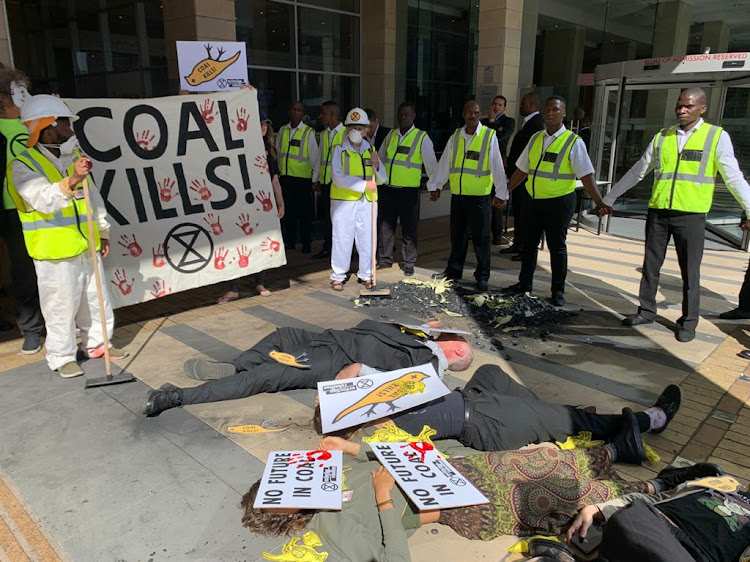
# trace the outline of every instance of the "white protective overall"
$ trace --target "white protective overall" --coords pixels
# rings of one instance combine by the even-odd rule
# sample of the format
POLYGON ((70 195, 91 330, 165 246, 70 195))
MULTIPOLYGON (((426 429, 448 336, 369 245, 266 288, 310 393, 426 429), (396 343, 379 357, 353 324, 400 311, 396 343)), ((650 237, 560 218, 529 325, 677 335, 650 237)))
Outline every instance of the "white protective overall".
MULTIPOLYGON (((352 248, 355 242, 359 256, 358 278, 364 281, 372 280, 372 203, 365 198, 366 180, 357 176, 345 175, 342 170, 342 150, 352 150, 362 155, 370 146, 366 139, 357 148, 346 137, 341 144, 335 148, 332 160, 332 179, 334 184, 342 188, 353 190, 363 194, 358 200, 350 201, 331 199, 332 245, 331 253, 332 281, 344 281, 347 277, 351 263, 352 248)), ((381 161, 378 170, 375 171, 376 183, 381 184, 385 181, 384 167, 381 161)), ((376 217, 378 203, 374 203, 376 217)))
MULTIPOLYGON (((75 329, 79 327, 81 334, 81 347, 87 355, 103 345, 103 340, 92 258, 88 250, 71 258, 56 260, 34 260, 38 282, 41 311, 45 320, 47 335, 45 342, 47 364, 53 371, 68 363, 76 360, 77 349, 75 329)), ((71 198, 63 193, 57 183, 50 183, 47 178, 18 161, 13 161, 11 171, 17 191, 28 207, 44 213, 54 213, 60 211, 70 203, 71 198)), ((103 202, 89 175, 91 201, 101 240, 108 239, 109 226, 103 202)), ((42 145, 36 145, 40 152, 65 176, 74 158, 74 154, 61 154, 58 159, 42 145)), ((114 315, 104 282, 102 288, 108 336, 111 342, 114 324, 114 315)), ((80 225, 84 235, 88 236, 87 226, 85 222, 80 225)), ((98 261, 101 278, 105 279, 100 257, 98 261)))

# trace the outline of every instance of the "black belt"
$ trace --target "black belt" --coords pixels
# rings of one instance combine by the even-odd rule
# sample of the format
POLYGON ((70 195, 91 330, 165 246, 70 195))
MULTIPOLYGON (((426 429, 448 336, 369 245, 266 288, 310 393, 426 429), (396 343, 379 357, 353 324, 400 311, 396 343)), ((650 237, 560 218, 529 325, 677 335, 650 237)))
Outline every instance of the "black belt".
MULTIPOLYGON (((461 437, 463 437, 469 426, 472 418, 472 410, 470 402, 463 387, 455 389, 460 392, 464 400, 464 423, 461 434, 461 437)), ((458 441, 463 441, 460 437, 458 441)))

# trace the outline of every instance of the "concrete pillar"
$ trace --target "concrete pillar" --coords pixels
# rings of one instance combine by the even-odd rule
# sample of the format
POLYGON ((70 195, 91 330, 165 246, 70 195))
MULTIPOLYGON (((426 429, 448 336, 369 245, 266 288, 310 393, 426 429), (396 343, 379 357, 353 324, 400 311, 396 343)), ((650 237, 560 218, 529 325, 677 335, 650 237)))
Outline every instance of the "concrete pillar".
POLYGON ((181 40, 236 41, 235 0, 163 0, 162 5, 169 77, 171 81, 175 82, 175 94, 178 81, 178 71, 175 41, 181 40))
MULTIPOLYGON (((361 107, 370 107, 378 113, 380 122, 386 126, 393 126, 395 122, 397 102, 396 97, 397 38, 401 36, 404 42, 402 52, 405 48, 405 29, 401 35, 398 32, 397 14, 403 12, 397 5, 404 3, 397 0, 383 0, 379 2, 362 2, 361 9, 362 33, 361 38, 362 59, 361 74, 361 107)), ((403 85, 400 90, 403 94, 403 85)))
POLYGON ((720 21, 704 22, 701 44, 701 53, 709 46, 712 53, 720 53, 727 52, 729 47, 730 31, 730 27, 726 22, 720 21))
POLYGON ((12 53, 10 39, 8 35, 8 23, 6 17, 7 11, 6 4, 6 0, 0 0, 0 62, 7 68, 13 67, 12 53))
POLYGON ((566 98, 568 107, 572 109, 578 104, 579 90, 577 83, 577 76, 582 72, 585 41, 585 28, 576 26, 571 28, 553 30, 549 30, 545 33, 542 75, 542 83, 549 86, 553 86, 555 90, 561 91, 562 95, 566 98))
POLYGON ((480 0, 478 24, 479 31, 477 61, 476 96, 483 114, 487 114, 492 100, 498 94, 504 95, 508 102, 506 110, 507 115, 516 115, 519 98, 519 71, 521 59, 521 42, 523 15, 523 0, 480 0))
POLYGON ((539 4, 540 0, 525 0, 523 7, 521 38, 519 70, 519 86, 522 93, 532 90, 534 86, 534 81, 533 77, 538 26, 539 10, 539 4))

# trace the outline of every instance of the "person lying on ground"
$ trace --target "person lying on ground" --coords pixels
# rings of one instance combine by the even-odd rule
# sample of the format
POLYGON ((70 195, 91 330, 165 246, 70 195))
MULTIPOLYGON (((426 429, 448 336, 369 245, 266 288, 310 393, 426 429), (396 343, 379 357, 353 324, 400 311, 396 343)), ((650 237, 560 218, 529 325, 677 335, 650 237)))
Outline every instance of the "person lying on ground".
MULTIPOLYGON (((325 511, 286 509, 257 509, 253 507, 260 481, 256 482, 243 497, 240 506, 243 510, 242 525, 253 532, 269 536, 289 535, 312 529, 322 541, 322 549, 328 552, 328 562, 345 561, 410 561, 407 539, 421 525, 435 522, 450 526, 456 533, 468 539, 491 540, 502 535, 530 536, 535 534, 556 535, 564 532, 581 507, 634 492, 654 492, 653 482, 626 483, 616 473, 612 465, 612 449, 606 446, 565 451, 546 445, 519 451, 476 453, 464 448, 446 449, 445 442, 436 444, 444 451, 474 453, 461 458, 452 455, 450 464, 484 494, 490 502, 483 505, 419 512, 407 499, 386 469, 378 461, 354 462, 346 474, 346 485, 353 495, 349 501, 342 502, 342 511, 325 511)), ((327 436, 318 447, 327 450, 340 450, 364 460, 370 446, 327 436)), ((681 478, 690 479, 694 475, 685 470, 681 478)))
MULTIPOLYGON (((685 481, 680 469, 668 468, 661 472, 653 484, 655 494, 631 493, 616 499, 583 507, 566 534, 569 541, 576 533, 585 539, 594 521, 605 522, 597 560, 601 562, 673 562, 712 562, 745 561, 750 555, 750 494, 744 491, 728 493, 690 483, 679 485, 685 481)), ((719 477, 724 473, 719 466, 709 463, 700 463, 688 469, 693 471, 690 480, 714 476, 719 477)), ((720 478, 710 483, 714 485, 727 479, 720 478)))
POLYGON ((261 393, 298 389, 316 389, 318 382, 352 377, 379 371, 388 371, 430 363, 441 378, 444 370, 459 371, 467 370, 474 358, 470 343, 462 337, 452 334, 441 334, 434 338, 404 330, 398 325, 366 320, 348 330, 327 330, 321 333, 297 328, 279 328, 231 362, 213 362, 200 359, 190 359, 185 364, 185 371, 189 377, 207 382, 197 387, 181 388, 168 384, 149 392, 144 409, 146 416, 155 416, 168 409, 178 406, 242 398, 261 393), (355 369, 347 368, 356 363, 363 365, 355 369))
MULTIPOLYGON (((426 425, 437 432, 433 439, 457 439, 462 445, 481 451, 512 450, 534 443, 550 441, 562 441, 583 431, 591 432, 594 440, 614 441, 622 434, 632 443, 641 443, 641 432, 662 433, 680 408, 682 392, 676 385, 669 385, 658 398, 654 406, 631 416, 627 407, 621 415, 596 414, 579 408, 549 403, 541 400, 531 391, 514 380, 500 366, 488 364, 480 366, 463 389, 456 389, 447 395, 427 403, 374 422, 377 426, 390 421, 401 429, 415 436, 419 434, 426 425)), ((621 457, 619 461, 638 465, 646 459, 643 447, 633 448, 633 457, 621 457)), ((322 434, 320 409, 316 406, 313 424, 318 433, 322 434)), ((340 431, 334 434, 350 438, 363 425, 340 431)))

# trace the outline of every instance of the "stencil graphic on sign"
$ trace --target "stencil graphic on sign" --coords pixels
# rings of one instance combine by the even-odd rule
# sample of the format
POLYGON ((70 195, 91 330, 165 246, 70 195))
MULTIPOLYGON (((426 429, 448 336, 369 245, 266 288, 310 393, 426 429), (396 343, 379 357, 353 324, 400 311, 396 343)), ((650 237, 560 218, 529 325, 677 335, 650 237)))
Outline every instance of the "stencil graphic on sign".
POLYGON ((194 273, 206 267, 211 260, 213 253, 213 240, 207 230, 196 224, 184 223, 176 226, 169 232, 163 244, 165 251, 165 257, 170 266, 181 273, 194 273), (204 249, 207 242, 208 250, 204 249), (172 246, 169 241, 173 241, 172 246))
POLYGON ((418 372, 411 372, 401 376, 397 379, 389 381, 381 385, 372 391, 356 403, 343 410, 333 419, 335 423, 345 416, 361 408, 371 406, 365 414, 366 416, 374 415, 377 406, 381 404, 385 404, 389 406, 389 412, 395 411, 394 401, 408 394, 414 394, 424 392, 426 385, 421 381, 428 377, 424 373, 418 372))
POLYGON ((239 59, 241 52, 237 51, 234 55, 222 61, 221 57, 225 52, 222 48, 218 47, 218 54, 215 60, 212 56, 212 47, 208 43, 205 47, 207 54, 207 58, 197 63, 188 77, 186 75, 186 81, 192 86, 197 86, 216 78, 239 59))

